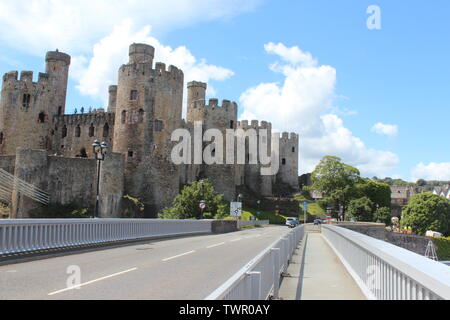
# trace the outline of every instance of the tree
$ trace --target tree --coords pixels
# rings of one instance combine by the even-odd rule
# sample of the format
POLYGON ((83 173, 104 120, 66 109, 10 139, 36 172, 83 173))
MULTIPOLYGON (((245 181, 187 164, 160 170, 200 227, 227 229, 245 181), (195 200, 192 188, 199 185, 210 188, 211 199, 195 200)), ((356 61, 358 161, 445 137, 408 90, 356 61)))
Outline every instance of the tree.
POLYGON ((353 199, 355 195, 354 185, 360 180, 360 174, 359 170, 342 162, 340 158, 331 156, 325 156, 316 167, 312 174, 312 180, 313 182, 312 189, 322 192, 326 196, 324 200, 334 205, 336 209, 342 208, 345 213, 347 206, 351 199, 353 199))
POLYGON ((201 212, 199 205, 203 199, 206 203, 206 208, 203 214, 203 218, 221 218, 227 216, 229 212, 227 209, 227 205, 223 200, 223 196, 216 193, 212 184, 209 180, 206 179, 203 188, 200 182, 194 182, 184 187, 180 194, 174 199, 172 207, 164 209, 163 213, 158 215, 160 218, 167 219, 201 219, 201 212))
POLYGON ((388 184, 372 181, 369 179, 361 179, 356 185, 357 192, 359 197, 368 197, 373 203, 379 207, 385 207, 390 208, 391 204, 391 190, 388 184))
POLYGON ((349 204, 347 213, 348 213, 350 217, 354 218, 356 221, 369 222, 373 222, 374 204, 368 197, 363 197, 358 199, 352 200, 349 204))
POLYGON ((423 180, 425 179, 420 179, 418 180, 417 180, 416 184, 418 185, 416 186, 423 187, 427 185, 427 181, 423 180))
POLYGON ((448 235, 450 231, 450 201, 438 195, 434 195, 431 193, 420 193, 422 194, 417 194, 411 197, 409 203, 403 209, 401 222, 402 226, 411 226, 414 232, 424 236, 427 230, 431 230, 443 233, 443 234, 448 235))
POLYGON ((373 217, 374 222, 378 222, 384 223, 388 226, 391 222, 391 217, 392 219, 390 208, 386 207, 381 207, 377 209, 374 214, 373 217))

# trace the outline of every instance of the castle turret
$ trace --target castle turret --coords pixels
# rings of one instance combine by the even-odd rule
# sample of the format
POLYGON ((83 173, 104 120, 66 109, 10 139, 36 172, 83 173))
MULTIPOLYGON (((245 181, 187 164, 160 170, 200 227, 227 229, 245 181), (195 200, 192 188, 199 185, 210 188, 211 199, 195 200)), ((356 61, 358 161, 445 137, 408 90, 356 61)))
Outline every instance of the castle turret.
POLYGON ((151 65, 152 65, 154 57, 155 50, 153 47, 146 44, 137 44, 135 43, 129 46, 129 62, 130 64, 137 63, 147 63, 151 65))
POLYGON ((71 57, 67 54, 57 51, 51 51, 46 54, 46 72, 49 77, 50 86, 51 85, 54 91, 49 111, 47 110, 50 115, 59 114, 64 114, 65 112, 67 90, 68 80, 69 68, 71 61, 71 57))
POLYGON ((189 110, 198 106, 204 106, 206 103, 205 98, 206 100, 206 94, 207 84, 202 82, 192 81, 194 82, 190 82, 187 84, 188 92, 188 97, 187 104, 189 110))
POLYGON ((113 86, 109 86, 109 96, 108 111, 113 113, 116 111, 117 93, 117 86, 115 85, 111 85, 113 86))

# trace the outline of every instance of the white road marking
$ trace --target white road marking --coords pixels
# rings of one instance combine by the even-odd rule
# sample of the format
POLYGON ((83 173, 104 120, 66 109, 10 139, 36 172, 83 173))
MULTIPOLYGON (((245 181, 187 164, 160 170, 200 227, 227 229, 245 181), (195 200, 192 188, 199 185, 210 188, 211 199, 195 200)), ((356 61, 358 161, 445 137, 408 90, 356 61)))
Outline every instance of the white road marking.
POLYGON ((48 296, 56 295, 57 294, 67 291, 80 288, 87 285, 100 281, 117 276, 134 271, 138 269, 139 268, 133 268, 128 270, 127 270, 110 275, 93 280, 76 286, 70 287, 64 289, 49 293, 48 296))
POLYGON ((195 250, 192 251, 188 252, 187 252, 179 255, 164 259, 161 261, 165 262, 178 258, 184 256, 194 253, 195 253, 195 250))
POLYGON ((242 238, 236 238, 238 239, 230 240, 230 242, 236 242, 242 240, 242 238))
POLYGON ((225 243, 226 242, 221 242, 223 243, 220 243, 213 245, 207 247, 207 249, 213 248, 224 245, 225 243))

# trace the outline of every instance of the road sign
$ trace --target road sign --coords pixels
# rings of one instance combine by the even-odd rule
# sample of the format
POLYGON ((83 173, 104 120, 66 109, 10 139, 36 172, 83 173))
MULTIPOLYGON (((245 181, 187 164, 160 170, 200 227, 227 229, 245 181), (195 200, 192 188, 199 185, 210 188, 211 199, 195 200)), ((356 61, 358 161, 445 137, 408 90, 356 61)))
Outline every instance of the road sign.
POLYGON ((242 202, 231 202, 230 205, 230 215, 234 217, 241 217, 242 215, 242 202))
POLYGON ((305 201, 301 204, 303 204, 303 210, 306 211, 307 211, 308 207, 308 202, 305 201))
POLYGON ((199 208, 203 210, 206 208, 206 203, 202 202, 199 204, 199 208))

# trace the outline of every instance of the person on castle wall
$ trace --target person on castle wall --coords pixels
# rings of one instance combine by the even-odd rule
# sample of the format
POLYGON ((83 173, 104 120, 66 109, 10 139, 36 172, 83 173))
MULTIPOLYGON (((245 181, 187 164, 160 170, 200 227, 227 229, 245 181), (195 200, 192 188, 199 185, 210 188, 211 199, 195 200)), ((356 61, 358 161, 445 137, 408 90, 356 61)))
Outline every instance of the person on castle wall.
POLYGON ((76 107, 74 110, 74 114, 77 114, 78 111, 76 107))
POLYGON ((89 113, 92 113, 92 107, 90 106, 88 110, 89 113))
POLYGON ((82 115, 83 113, 84 115, 84 110, 85 112, 84 107, 81 107, 80 111, 82 115))

